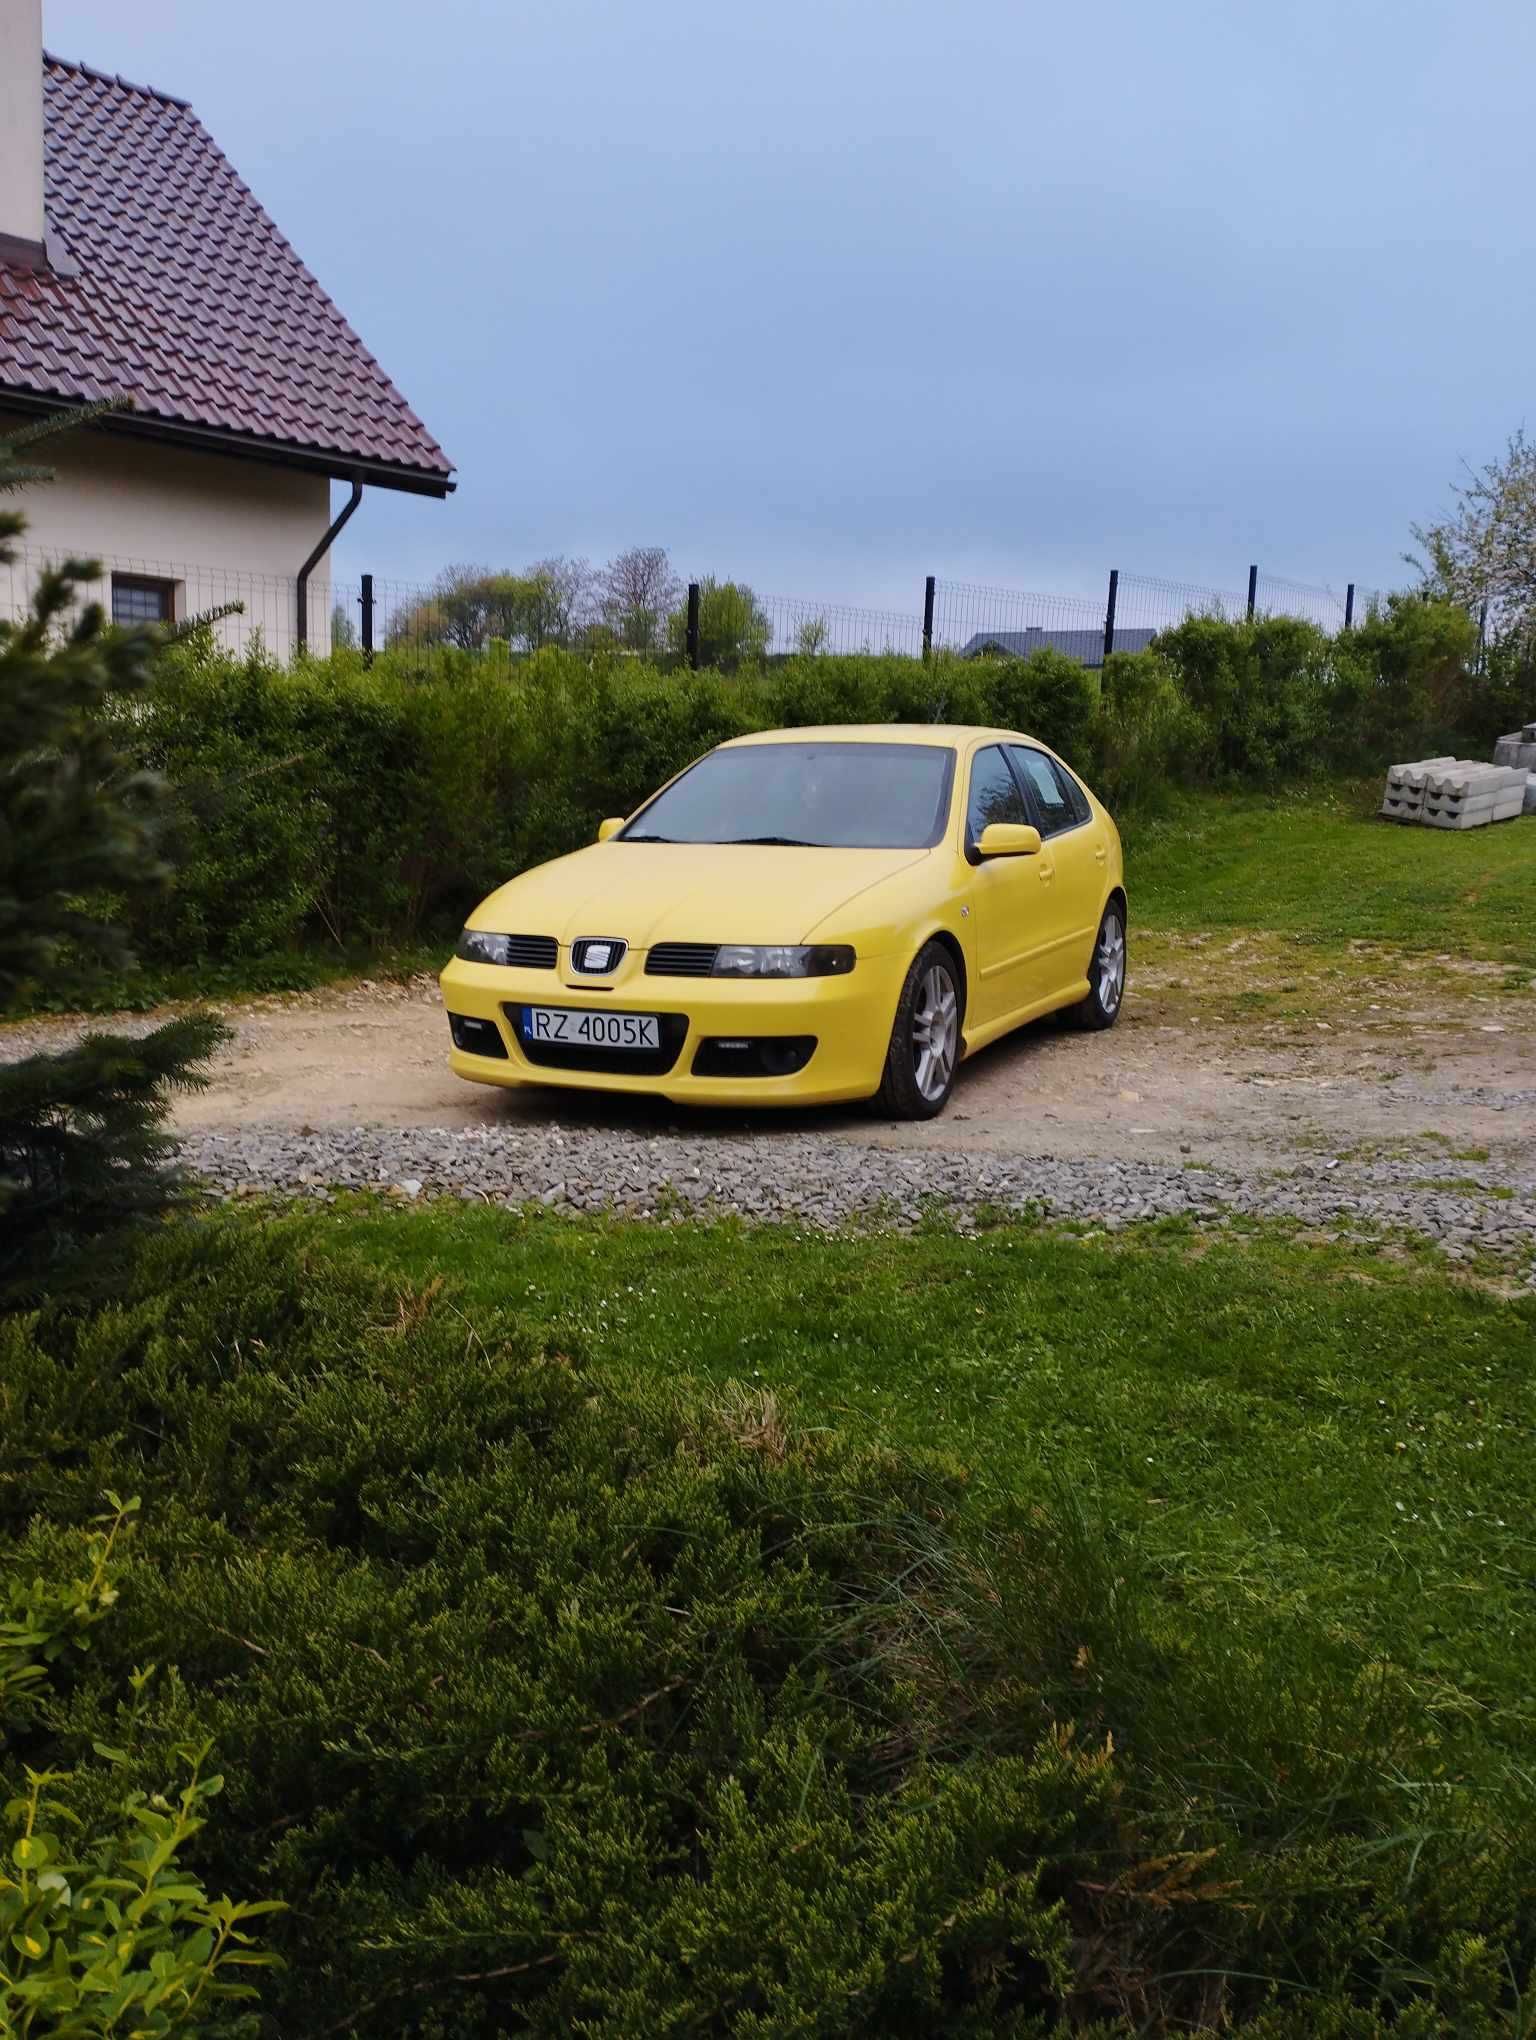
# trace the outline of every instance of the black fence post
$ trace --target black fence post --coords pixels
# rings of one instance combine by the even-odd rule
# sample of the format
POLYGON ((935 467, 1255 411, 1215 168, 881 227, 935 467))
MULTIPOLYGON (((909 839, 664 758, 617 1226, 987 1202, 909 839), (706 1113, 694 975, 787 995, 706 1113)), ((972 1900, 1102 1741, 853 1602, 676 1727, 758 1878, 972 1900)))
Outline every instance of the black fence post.
POLYGON ((374 606, 373 577, 371 573, 364 573, 361 577, 360 607, 361 611, 361 645, 365 667, 372 665, 374 651, 374 606))
POLYGON ((925 662, 931 658, 933 633, 936 581, 932 574, 925 578, 924 606, 922 640, 922 656, 925 662))
POLYGON ((1113 652, 1118 589, 1119 569, 1110 569, 1103 641, 1103 655, 1106 662, 1113 652))
POLYGON ((1252 620, 1255 616, 1258 573, 1258 567, 1256 563, 1249 566, 1247 597, 1247 619, 1252 620))
POLYGON ((1356 585, 1352 582, 1347 585, 1345 603, 1344 627, 1347 631, 1353 624, 1356 585))
POLYGON ((698 670, 700 665, 700 583, 689 582, 687 592, 686 651, 689 666, 693 670, 698 670))

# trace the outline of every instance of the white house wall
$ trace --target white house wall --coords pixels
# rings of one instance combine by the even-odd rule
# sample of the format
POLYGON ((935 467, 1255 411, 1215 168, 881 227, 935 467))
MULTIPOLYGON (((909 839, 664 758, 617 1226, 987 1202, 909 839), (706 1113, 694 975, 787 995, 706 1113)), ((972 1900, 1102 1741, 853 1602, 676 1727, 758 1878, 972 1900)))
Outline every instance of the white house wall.
MULTIPOLYGON (((36 457, 54 469, 55 480, 28 488, 11 502, 29 521, 14 565, 0 568, 0 606, 14 615, 26 605, 41 565, 67 554, 99 559, 106 572, 95 593, 108 605, 112 570, 173 581, 178 619, 238 601, 245 611, 215 626, 220 639, 235 650, 248 646, 257 630, 269 650, 286 659, 296 643, 296 575, 331 520, 329 479, 260 462, 175 449, 86 429, 39 446, 36 457)), ((308 588, 309 645, 320 653, 329 646, 331 599, 328 558, 314 570, 308 588)))

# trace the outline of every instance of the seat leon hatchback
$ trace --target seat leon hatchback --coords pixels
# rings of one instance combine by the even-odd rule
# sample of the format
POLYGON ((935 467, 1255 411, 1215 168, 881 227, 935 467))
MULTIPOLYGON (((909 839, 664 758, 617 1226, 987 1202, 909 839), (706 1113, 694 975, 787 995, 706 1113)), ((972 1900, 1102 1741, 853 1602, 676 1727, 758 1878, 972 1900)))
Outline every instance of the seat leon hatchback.
POLYGON ((707 1105, 798 1104, 872 1098, 896 1118, 930 1118, 947 1104, 960 1060, 1012 1028, 1061 1008, 1095 1029, 1115 1023, 1126 983, 1126 900, 1120 839, 1108 812, 1049 747, 1016 732, 962 726, 805 727, 734 738, 687 767, 628 817, 603 821, 594 844, 512 878, 477 907, 440 981, 452 1029, 452 1069, 471 1081, 647 1092, 707 1105))

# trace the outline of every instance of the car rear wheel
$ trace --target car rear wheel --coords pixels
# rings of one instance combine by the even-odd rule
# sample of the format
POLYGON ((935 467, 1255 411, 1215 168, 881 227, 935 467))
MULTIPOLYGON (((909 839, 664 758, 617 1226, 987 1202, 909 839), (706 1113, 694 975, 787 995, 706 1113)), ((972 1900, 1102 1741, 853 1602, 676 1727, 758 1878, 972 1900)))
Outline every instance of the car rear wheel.
POLYGON ((1112 1026, 1118 1017, 1123 1000, 1127 967, 1127 946, 1124 907, 1117 901, 1110 901, 1102 918, 1089 968, 1089 994, 1073 1011, 1078 1024, 1088 1029, 1099 1030, 1112 1026))
POLYGON ((939 942, 926 943, 909 970, 899 999, 877 1105, 888 1116, 903 1119, 926 1119, 941 1113, 952 1091, 962 1047, 961 1023, 963 1011, 957 967, 949 950, 939 942))

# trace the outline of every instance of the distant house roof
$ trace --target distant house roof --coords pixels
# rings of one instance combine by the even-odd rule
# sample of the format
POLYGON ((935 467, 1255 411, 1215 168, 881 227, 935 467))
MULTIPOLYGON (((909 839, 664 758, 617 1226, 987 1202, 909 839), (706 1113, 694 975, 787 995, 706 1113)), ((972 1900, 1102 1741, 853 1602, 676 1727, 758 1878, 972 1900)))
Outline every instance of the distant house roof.
POLYGON ((48 56, 44 60, 45 180, 50 266, 37 269, 0 261, 0 397, 87 401, 126 393, 134 413, 112 427, 250 454, 437 496, 453 488, 452 464, 235 171, 184 100, 48 56))
MULTIPOLYGON (((1023 631, 984 631, 974 634, 962 648, 962 656, 973 657, 990 648, 1012 657, 1027 657, 1037 650, 1048 646, 1064 653, 1088 667, 1098 668, 1103 663, 1104 645, 1102 628, 1080 629, 1049 629, 1030 627, 1023 631)), ((1156 633, 1149 629, 1117 629, 1114 638, 1115 651, 1138 651, 1147 649, 1156 633)))

